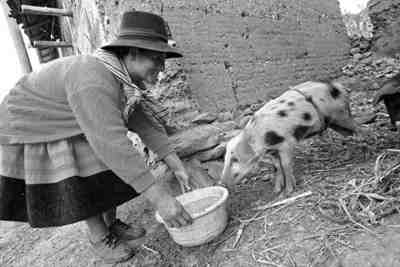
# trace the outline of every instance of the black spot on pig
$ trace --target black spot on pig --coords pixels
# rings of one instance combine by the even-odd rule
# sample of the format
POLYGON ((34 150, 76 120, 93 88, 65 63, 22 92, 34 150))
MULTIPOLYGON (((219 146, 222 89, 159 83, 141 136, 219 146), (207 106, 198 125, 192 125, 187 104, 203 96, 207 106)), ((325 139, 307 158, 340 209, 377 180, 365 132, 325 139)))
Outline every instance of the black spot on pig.
POLYGON ((311 117, 310 113, 306 112, 304 113, 303 113, 302 117, 304 121, 310 121, 312 117, 311 117))
POLYGON ((331 84, 329 91, 333 99, 337 99, 340 95, 341 93, 339 89, 332 85, 331 84))
POLYGON ((284 141, 284 137, 281 136, 274 131, 267 131, 265 135, 265 143, 268 145, 275 145, 280 143, 284 141))
POLYGON ((279 110, 277 114, 281 117, 286 117, 287 116, 287 112, 283 110, 280 110, 280 112, 279 110))
POLYGON ((307 137, 308 133, 311 128, 310 126, 300 125, 295 127, 293 135, 297 141, 298 141, 307 137))
POLYGON ((306 96, 305 99, 307 102, 312 103, 313 103, 313 98, 310 96, 306 96))
POLYGON ((289 107, 290 106, 294 106, 295 104, 295 103, 291 101, 287 103, 289 107))

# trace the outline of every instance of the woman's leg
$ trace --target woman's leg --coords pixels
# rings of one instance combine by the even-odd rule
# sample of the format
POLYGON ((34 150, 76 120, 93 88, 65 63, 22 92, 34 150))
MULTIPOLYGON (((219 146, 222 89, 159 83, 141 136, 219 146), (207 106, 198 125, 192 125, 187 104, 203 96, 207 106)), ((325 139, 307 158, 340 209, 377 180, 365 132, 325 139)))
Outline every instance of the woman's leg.
POLYGON ((96 242, 100 240, 106 236, 109 232, 108 228, 102 216, 103 215, 96 215, 86 220, 86 223, 89 229, 89 231, 90 237, 92 241, 96 242))
MULTIPOLYGON (((118 236, 123 240, 128 241, 137 241, 137 239, 144 237, 146 233, 145 229, 143 227, 131 225, 123 222, 120 220, 116 218, 116 207, 110 209, 102 214, 104 219, 104 221, 109 230, 114 233, 118 236)), ((136 242, 134 243, 130 242, 130 244, 136 244, 136 242)))
POLYGON ((108 263, 114 263, 126 261, 134 255, 134 251, 131 247, 118 237, 111 233, 108 228, 103 218, 103 214, 99 214, 99 215, 86 219, 86 223, 89 229, 90 241, 96 255, 104 259, 103 260, 108 263))
POLYGON ((112 208, 105 212, 103 214, 104 221, 108 228, 110 226, 115 222, 116 218, 116 207, 115 207, 113 208, 112 208))

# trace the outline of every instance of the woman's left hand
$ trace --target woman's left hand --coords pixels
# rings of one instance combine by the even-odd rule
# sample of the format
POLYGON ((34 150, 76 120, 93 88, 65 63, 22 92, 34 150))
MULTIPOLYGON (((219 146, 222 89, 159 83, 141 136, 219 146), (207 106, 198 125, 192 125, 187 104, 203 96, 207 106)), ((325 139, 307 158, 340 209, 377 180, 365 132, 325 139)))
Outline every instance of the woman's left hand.
POLYGON ((183 164, 179 157, 178 157, 176 153, 171 153, 164 158, 164 161, 167 165, 173 172, 176 177, 180 183, 182 192, 190 191, 191 190, 190 181, 190 177, 183 164))
POLYGON ((181 186, 181 189, 183 193, 191 190, 190 182, 190 178, 187 172, 184 168, 181 168, 181 169, 174 171, 174 174, 178 180, 181 186))

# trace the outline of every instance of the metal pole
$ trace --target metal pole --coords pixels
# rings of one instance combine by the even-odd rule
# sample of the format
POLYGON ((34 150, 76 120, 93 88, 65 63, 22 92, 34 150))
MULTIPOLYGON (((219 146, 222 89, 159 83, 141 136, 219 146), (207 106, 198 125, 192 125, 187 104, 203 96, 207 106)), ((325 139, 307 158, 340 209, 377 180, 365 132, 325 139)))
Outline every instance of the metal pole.
POLYGON ((0 0, 2 7, 8 26, 15 47, 17 52, 17 54, 19 61, 23 74, 24 74, 28 73, 32 71, 32 66, 28 55, 22 35, 20 30, 14 18, 9 17, 9 14, 10 10, 8 5, 5 0, 0 0))

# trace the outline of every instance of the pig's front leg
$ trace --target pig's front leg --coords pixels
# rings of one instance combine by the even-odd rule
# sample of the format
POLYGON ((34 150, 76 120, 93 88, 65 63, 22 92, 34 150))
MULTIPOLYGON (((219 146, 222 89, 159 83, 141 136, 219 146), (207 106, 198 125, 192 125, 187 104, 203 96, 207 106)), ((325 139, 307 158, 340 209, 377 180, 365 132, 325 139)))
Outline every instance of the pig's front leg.
POLYGON ((285 181, 282 168, 280 157, 280 155, 278 151, 274 151, 274 152, 270 154, 272 162, 275 168, 274 190, 275 193, 280 193, 285 184, 285 181))
POLYGON ((288 195, 289 194, 293 192, 296 186, 296 180, 293 171, 293 149, 290 147, 288 147, 280 151, 280 158, 281 166, 284 178, 285 187, 285 191, 288 195))

